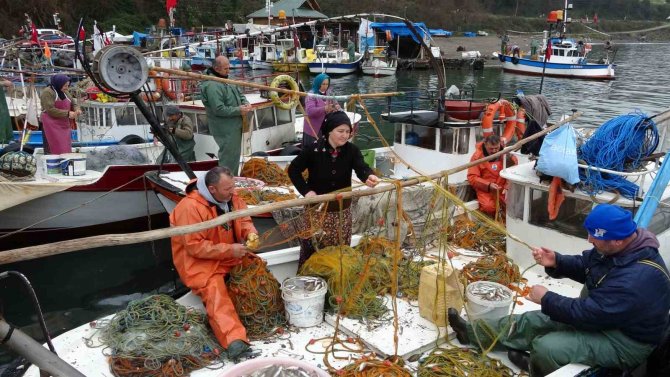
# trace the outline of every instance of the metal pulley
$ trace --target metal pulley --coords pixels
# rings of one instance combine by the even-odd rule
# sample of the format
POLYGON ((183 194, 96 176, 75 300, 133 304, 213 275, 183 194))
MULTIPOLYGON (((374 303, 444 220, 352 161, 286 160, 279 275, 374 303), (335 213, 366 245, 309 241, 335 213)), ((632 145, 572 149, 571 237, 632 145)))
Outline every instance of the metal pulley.
POLYGON ((149 71, 148 65, 144 57, 134 47, 119 45, 110 45, 103 48, 94 58, 91 70, 97 81, 107 89, 120 93, 132 93, 137 91, 147 82, 149 71))

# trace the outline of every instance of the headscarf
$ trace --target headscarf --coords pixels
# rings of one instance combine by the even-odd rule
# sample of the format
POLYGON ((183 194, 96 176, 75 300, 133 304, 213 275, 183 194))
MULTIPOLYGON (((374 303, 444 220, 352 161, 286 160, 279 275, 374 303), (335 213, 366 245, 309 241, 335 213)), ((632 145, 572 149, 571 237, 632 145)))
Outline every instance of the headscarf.
POLYGON ((352 124, 350 119, 346 112, 342 111, 335 111, 328 114, 325 118, 321 128, 321 131, 324 138, 327 138, 329 133, 334 129, 340 125, 347 124, 350 128, 350 130, 353 130, 352 124))
POLYGON ((329 80, 329 85, 330 83, 330 78, 327 74, 323 73, 321 73, 315 77, 314 82, 313 80, 312 92, 316 94, 319 94, 321 85, 325 80, 329 80))
POLYGON ((62 100, 66 99, 66 95, 65 94, 62 90, 63 86, 67 83, 70 82, 70 78, 67 76, 62 74, 59 74, 52 76, 50 82, 50 86, 55 90, 57 94, 59 99, 62 100))

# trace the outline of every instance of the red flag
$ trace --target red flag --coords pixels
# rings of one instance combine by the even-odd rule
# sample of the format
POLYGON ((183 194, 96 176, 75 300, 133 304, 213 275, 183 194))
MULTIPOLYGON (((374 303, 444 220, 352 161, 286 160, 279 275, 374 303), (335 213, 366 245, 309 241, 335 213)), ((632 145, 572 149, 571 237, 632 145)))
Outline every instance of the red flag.
POLYGON ((171 10, 171 9, 176 8, 178 0, 166 0, 166 9, 169 14, 171 10))
POLYGON ((597 25, 598 23, 598 17, 597 12, 595 15, 594 13, 593 19, 593 23, 597 25))
POLYGON ((545 61, 549 61, 552 53, 552 47, 551 40, 548 40, 547 45, 545 52, 545 61))
POLYGON ((38 33, 34 23, 31 23, 31 41, 35 43, 38 43, 38 33))
POLYGON ((86 34, 85 30, 83 26, 82 25, 78 32, 79 36, 79 39, 80 41, 84 41, 86 38, 86 34))

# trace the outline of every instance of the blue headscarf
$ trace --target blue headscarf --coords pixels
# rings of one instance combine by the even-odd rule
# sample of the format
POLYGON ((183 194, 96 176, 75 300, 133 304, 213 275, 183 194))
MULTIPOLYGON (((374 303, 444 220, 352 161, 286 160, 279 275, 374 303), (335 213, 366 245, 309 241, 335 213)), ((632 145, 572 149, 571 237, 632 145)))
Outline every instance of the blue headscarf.
POLYGON ((321 73, 315 77, 314 82, 313 80, 312 92, 316 94, 320 93, 320 87, 324 80, 329 80, 329 85, 330 83, 330 78, 327 74, 323 73, 321 73))
POLYGON ((59 74, 52 76, 50 82, 51 87, 56 91, 60 100, 64 100, 66 97, 63 91, 62 90, 63 86, 67 83, 70 82, 70 78, 67 76, 62 74, 59 74))

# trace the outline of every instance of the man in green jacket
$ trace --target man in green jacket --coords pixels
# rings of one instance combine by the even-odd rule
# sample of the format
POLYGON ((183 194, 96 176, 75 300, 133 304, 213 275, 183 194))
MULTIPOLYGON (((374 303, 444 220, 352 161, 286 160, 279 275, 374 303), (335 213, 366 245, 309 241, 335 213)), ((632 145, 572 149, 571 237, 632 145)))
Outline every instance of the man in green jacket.
MULTIPOLYGON (((215 81, 207 80, 200 83, 202 100, 206 110, 210 132, 214 138, 219 148, 218 152, 219 166, 226 166, 236 175, 238 174, 240 161, 243 123, 243 117, 253 109, 239 87, 215 81)), ((221 78, 228 78, 230 67, 230 61, 224 56, 219 56, 215 60, 212 68, 208 70, 207 74, 221 78)))

